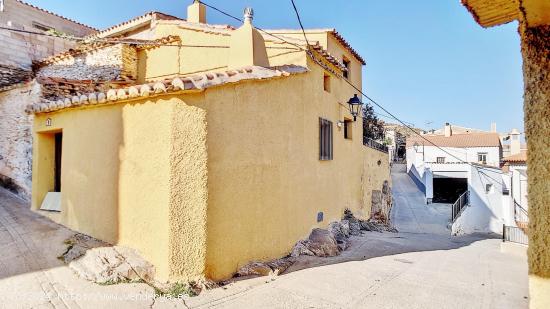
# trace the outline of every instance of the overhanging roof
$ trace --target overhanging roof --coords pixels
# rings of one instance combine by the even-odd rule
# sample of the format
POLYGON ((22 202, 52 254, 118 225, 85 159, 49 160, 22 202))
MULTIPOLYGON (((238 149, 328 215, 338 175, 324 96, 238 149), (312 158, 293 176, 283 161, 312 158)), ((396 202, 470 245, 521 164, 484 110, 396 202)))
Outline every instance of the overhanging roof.
POLYGON ((523 17, 529 26, 547 25, 550 24, 550 1, 546 0, 461 0, 462 4, 468 9, 478 23, 485 28, 500 25, 519 19, 523 17))

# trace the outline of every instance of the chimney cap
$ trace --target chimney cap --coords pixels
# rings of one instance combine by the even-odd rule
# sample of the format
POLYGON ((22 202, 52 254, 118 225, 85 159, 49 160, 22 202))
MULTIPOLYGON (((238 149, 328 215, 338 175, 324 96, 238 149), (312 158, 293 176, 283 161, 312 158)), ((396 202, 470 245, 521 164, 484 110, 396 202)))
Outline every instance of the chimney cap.
POLYGON ((244 10, 244 18, 245 22, 251 23, 253 19, 254 15, 254 11, 253 8, 249 7, 246 7, 244 10))

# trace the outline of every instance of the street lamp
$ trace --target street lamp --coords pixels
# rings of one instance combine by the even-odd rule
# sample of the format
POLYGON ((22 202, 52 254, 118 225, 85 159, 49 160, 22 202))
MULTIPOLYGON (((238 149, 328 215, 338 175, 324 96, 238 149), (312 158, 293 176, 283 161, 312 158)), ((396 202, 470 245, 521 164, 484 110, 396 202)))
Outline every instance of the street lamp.
POLYGON ((355 122, 356 120, 356 118, 361 110, 363 104, 357 94, 355 94, 354 97, 350 98, 350 100, 346 103, 348 103, 350 112, 354 119, 355 122))

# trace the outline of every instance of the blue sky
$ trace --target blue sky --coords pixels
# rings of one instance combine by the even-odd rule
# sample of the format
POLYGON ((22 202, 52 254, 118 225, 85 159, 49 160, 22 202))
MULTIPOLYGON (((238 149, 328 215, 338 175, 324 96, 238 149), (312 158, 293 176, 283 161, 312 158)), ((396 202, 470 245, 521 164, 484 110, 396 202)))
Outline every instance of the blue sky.
MULTIPOLYGON (((427 0, 419 1, 397 0, 350 0, 346 1, 296 0, 305 28, 335 27, 366 60, 367 64, 363 70, 365 92, 397 116, 422 128, 441 127, 445 122, 488 130, 491 122, 496 122, 499 131, 508 131, 515 127, 523 132, 522 83, 520 46, 516 23, 489 29, 484 29, 477 25, 465 8, 460 5, 460 0, 427 0)), ((187 6, 192 0, 98 0, 92 1, 26 0, 31 3, 101 29, 153 10, 159 11, 185 18, 187 6)), ((255 25, 262 28, 297 28, 298 24, 289 0, 267 1, 263 0, 205 0, 205 2, 240 17, 245 6, 252 6, 255 11, 255 25)), ((208 10, 208 23, 223 23, 236 24, 232 20, 214 11, 208 10)))

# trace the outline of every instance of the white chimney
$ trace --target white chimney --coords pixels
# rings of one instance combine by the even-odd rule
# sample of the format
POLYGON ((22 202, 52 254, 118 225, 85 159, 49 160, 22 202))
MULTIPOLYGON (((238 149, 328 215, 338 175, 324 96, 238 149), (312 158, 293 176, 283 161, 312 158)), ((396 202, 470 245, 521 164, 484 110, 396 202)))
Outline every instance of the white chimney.
POLYGON ((445 137, 449 137, 452 136, 452 129, 450 124, 446 122, 444 130, 445 136, 445 137))
POLYGON ((491 123, 491 132, 493 133, 497 133, 497 128, 496 123, 492 122, 494 123, 491 123))
POLYGON ((512 155, 519 154, 521 151, 520 132, 516 129, 513 129, 511 133, 510 134, 510 154, 512 155))
POLYGON ((206 6, 203 4, 198 0, 194 0, 192 4, 187 8, 187 21, 193 23, 201 23, 205 24, 206 22, 206 6))
POLYGON ((269 67, 269 62, 264 39, 262 35, 252 24, 253 18, 253 12, 252 8, 246 8, 244 12, 244 22, 241 27, 232 32, 230 42, 229 58, 228 65, 229 69, 233 69, 251 66, 256 66, 269 67))

